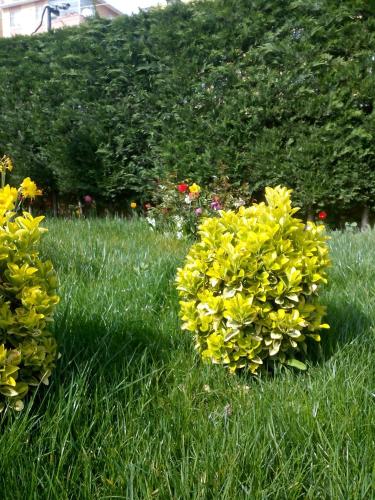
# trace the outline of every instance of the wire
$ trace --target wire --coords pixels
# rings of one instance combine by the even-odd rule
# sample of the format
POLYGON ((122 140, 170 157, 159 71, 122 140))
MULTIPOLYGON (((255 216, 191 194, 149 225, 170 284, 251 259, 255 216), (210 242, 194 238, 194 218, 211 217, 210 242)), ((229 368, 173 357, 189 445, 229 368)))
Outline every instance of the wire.
MULTIPOLYGON (((42 27, 45 13, 47 9, 51 8, 47 5, 48 6, 45 6, 43 10, 40 24, 38 26, 35 31, 31 33, 33 35, 38 32, 41 27, 42 27)), ((103 6, 108 6, 108 3, 101 3, 97 4, 94 4, 94 7, 103 6)), ((56 6, 57 7, 65 9, 70 8, 71 5, 69 4, 64 4, 68 7, 56 6)))
POLYGON ((38 30, 42 27, 45 13, 46 11, 49 7, 48 5, 46 6, 45 6, 43 11, 42 14, 41 21, 39 25, 36 29, 32 34, 32 35, 38 32, 38 30))

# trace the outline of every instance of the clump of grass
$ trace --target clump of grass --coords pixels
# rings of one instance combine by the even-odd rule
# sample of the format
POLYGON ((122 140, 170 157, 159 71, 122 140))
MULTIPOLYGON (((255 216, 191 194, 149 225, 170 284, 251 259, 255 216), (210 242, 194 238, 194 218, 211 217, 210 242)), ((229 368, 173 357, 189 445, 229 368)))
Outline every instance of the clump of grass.
POLYGON ((51 231, 45 238, 43 254, 53 260, 60 277, 62 301, 58 308, 55 327, 62 355, 48 391, 41 388, 23 413, 2 416, 0 440, 0 490, 4 498, 26 499, 117 498, 218 498, 222 499, 247 498, 294 499, 301 498, 372 498, 374 494, 375 432, 375 377, 373 362, 375 353, 374 232, 363 234, 334 234, 331 242, 333 266, 330 271, 330 284, 321 298, 328 308, 331 331, 324 347, 325 359, 311 366, 305 375, 286 371, 273 378, 252 379, 246 376, 230 376, 220 367, 203 365, 195 356, 190 336, 180 332, 177 298, 174 287, 175 272, 187 251, 186 243, 154 233, 141 221, 92 220, 86 221, 47 221, 51 231))

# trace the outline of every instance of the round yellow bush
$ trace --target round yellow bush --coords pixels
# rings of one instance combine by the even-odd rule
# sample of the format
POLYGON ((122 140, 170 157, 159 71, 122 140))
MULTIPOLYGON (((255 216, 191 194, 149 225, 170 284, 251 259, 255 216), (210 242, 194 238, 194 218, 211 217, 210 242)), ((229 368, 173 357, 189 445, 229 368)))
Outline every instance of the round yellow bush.
POLYGON ((34 182, 28 178, 23 181, 19 189, 4 184, 6 170, 12 170, 11 161, 4 157, 0 162, 1 185, 0 194, 0 412, 8 405, 17 410, 24 408, 22 400, 32 387, 48 383, 48 379, 53 368, 57 352, 56 342, 50 330, 53 311, 60 298, 56 295, 57 277, 50 261, 43 262, 37 253, 41 235, 46 229, 39 226, 44 217, 34 217, 26 211, 17 216, 24 201, 41 194, 34 182))
POLYGON ((176 280, 180 298, 182 328, 193 332, 196 348, 204 360, 228 366, 232 372, 247 366, 253 374, 269 360, 303 369, 309 340, 320 341, 319 330, 330 327, 322 320, 326 308, 317 302, 317 293, 321 285, 327 283, 325 270, 329 264, 327 240, 324 226, 310 222, 306 224, 293 216, 300 209, 291 207, 290 190, 284 187, 266 188, 266 203, 255 204, 247 208, 241 207, 238 212, 222 211, 219 218, 206 218, 199 227, 199 241, 191 247, 183 268, 179 269, 176 280))

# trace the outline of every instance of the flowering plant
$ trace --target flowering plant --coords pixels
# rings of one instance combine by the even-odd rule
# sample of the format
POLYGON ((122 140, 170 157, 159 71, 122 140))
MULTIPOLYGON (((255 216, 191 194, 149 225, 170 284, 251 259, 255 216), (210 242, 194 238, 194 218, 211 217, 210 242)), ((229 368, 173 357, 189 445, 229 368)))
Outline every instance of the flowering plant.
POLYGON ((230 183, 227 177, 223 176, 218 178, 209 186, 201 186, 195 182, 184 181, 179 183, 169 179, 158 183, 153 195, 151 204, 147 204, 147 220, 152 227, 170 231, 176 234, 179 239, 185 236, 195 236, 202 216, 216 216, 221 209, 235 209, 250 202, 249 190, 247 185, 235 186, 230 183))
POLYGON ((38 249, 41 234, 47 230, 38 226, 44 217, 34 217, 28 212, 23 210, 23 205, 42 193, 30 178, 26 178, 18 189, 5 184, 6 171, 12 171, 12 161, 6 156, 0 160, 1 185, 0 192, 0 329, 0 412, 8 406, 20 411, 23 407, 22 398, 33 388, 41 384, 47 384, 57 353, 56 341, 50 331, 53 311, 60 298, 56 294, 57 278, 51 262, 40 260, 38 249))

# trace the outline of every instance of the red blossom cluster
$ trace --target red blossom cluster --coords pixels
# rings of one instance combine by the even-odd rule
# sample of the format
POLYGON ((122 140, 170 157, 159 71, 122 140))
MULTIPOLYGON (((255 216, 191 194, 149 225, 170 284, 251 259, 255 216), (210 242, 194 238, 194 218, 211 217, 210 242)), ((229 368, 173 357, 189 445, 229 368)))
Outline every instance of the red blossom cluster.
POLYGON ((184 183, 182 183, 177 185, 177 188, 180 193, 185 193, 189 188, 188 184, 184 183))
POLYGON ((320 220, 324 220, 326 219, 328 215, 326 211, 323 210, 318 213, 318 217, 320 220))

